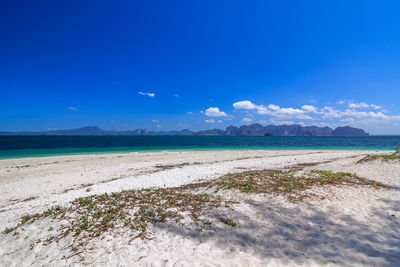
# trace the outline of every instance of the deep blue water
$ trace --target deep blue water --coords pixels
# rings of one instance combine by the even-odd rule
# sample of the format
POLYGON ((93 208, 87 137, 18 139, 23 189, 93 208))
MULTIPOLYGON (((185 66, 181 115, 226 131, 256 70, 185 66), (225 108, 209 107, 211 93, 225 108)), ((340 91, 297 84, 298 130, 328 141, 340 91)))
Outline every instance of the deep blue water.
POLYGON ((329 149, 390 150, 394 150, 400 142, 400 136, 380 136, 358 137, 282 137, 278 136, 264 137, 239 137, 217 136, 0 136, 0 158, 56 155, 111 152, 140 151, 181 150, 237 149, 273 149, 277 150, 290 149, 329 149))

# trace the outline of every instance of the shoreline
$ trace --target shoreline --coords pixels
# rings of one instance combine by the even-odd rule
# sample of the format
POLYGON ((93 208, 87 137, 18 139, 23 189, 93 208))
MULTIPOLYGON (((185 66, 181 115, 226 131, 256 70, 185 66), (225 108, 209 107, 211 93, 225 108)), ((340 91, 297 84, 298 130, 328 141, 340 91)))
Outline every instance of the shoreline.
POLYGON ((51 149, 7 150, 0 151, 0 160, 9 159, 30 158, 47 157, 68 156, 91 155, 111 154, 134 153, 148 153, 171 152, 200 151, 285 151, 289 150, 294 151, 359 151, 384 152, 395 151, 395 148, 377 147, 370 148, 366 147, 212 147, 206 148, 202 147, 196 148, 172 148, 164 147, 166 148, 143 149, 133 149, 124 147, 122 148, 113 148, 108 150, 103 148, 95 149, 97 148, 91 148, 85 149, 79 148, 51 149), (67 150, 67 151, 59 153, 57 150, 67 150), (21 155, 16 154, 19 152, 26 152, 21 155), (13 154, 11 155, 3 155, 8 152, 13 154), (77 151, 70 151, 75 150, 77 151), (91 151, 84 151, 89 150, 91 151))
MULTIPOLYGON (((112 153, 7 159, 0 160, 0 213, 1 231, 16 224, 22 216, 41 212, 53 206, 65 207, 75 198, 101 194, 155 187, 168 188, 215 179, 229 173, 268 169, 287 169, 299 166, 303 168, 357 173, 360 176, 400 188, 400 164, 373 162, 362 164, 355 164, 358 160, 369 154, 385 154, 387 151, 352 150, 212 150, 208 151, 174 151, 131 153, 112 153)), ((106 265, 127 264, 139 259, 139 264, 147 265, 160 263, 159 259, 168 259, 178 264, 186 265, 199 260, 207 265, 221 261, 228 265, 237 263, 244 259, 249 265, 282 264, 288 260, 292 265, 315 265, 335 263, 343 257, 349 260, 354 258, 345 252, 349 244, 343 241, 337 242, 329 235, 308 241, 343 247, 343 254, 326 261, 321 257, 311 260, 306 244, 295 242, 301 235, 306 240, 318 234, 319 226, 308 227, 310 223, 323 226, 329 225, 330 230, 341 236, 357 231, 362 238, 371 239, 369 232, 375 232, 382 225, 387 225, 384 235, 389 238, 400 225, 400 209, 383 207, 389 203, 397 203, 400 199, 397 190, 376 190, 369 188, 334 187, 326 189, 330 198, 294 204, 282 198, 270 196, 244 198, 234 211, 224 210, 224 214, 229 214, 238 221, 239 228, 222 228, 221 232, 188 232, 189 237, 173 230, 172 226, 152 225, 153 240, 136 240, 130 244, 125 233, 112 232, 105 237, 105 242, 93 241, 94 254, 86 253, 87 264, 106 265), (293 251, 304 251, 306 256, 286 254, 281 246, 297 248, 293 251), (283 236, 267 225, 277 225, 294 240, 285 241, 283 236), (350 215, 354 225, 365 224, 367 228, 354 229, 342 219, 350 215), (265 234, 269 242, 260 247, 249 240, 259 240, 265 234), (237 251, 233 254, 225 251, 226 247, 217 244, 233 244, 228 248, 237 251), (291 225, 299 225, 299 233, 290 229, 291 225), (325 216, 325 220, 315 219, 305 214, 316 216, 325 216), (149 251, 167 251, 156 255, 149 251), (216 234, 212 239, 206 238, 209 234, 216 234), (381 217, 373 212, 385 212, 381 217), (253 238, 240 240, 247 235, 253 238), (247 229, 247 222, 254 226, 247 229), (239 211, 249 215, 237 215, 239 211), (141 252, 140 248, 146 248, 146 252, 141 252), (260 217, 264 213, 270 217, 260 217), (237 243, 229 238, 237 238, 237 243), (196 247, 204 247, 199 252, 196 247)), ((53 223, 48 219, 38 224, 27 225, 19 235, 0 235, 0 257, 11 265, 46 264, 67 265, 82 262, 80 257, 61 260, 66 251, 58 245, 44 246, 40 245, 31 250, 29 245, 36 242, 39 235, 48 235, 53 223)), ((365 255, 376 253, 380 248, 366 249, 357 245, 357 253, 361 253, 355 262, 359 264, 371 262, 385 266, 388 260, 385 256, 374 258, 365 255)), ((391 263, 400 262, 398 257, 391 254, 391 263)), ((322 255, 330 250, 321 244, 322 255)), ((356 239, 362 243, 366 241, 356 239)))

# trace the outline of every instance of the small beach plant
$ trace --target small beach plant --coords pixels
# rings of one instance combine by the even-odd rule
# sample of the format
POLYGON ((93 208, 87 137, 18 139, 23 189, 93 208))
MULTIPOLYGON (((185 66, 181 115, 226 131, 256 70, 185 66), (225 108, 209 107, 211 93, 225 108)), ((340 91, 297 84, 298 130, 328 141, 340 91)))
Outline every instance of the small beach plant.
POLYGON ((291 201, 302 201, 307 198, 315 197, 315 194, 310 191, 311 187, 330 185, 336 186, 345 185, 354 186, 361 185, 371 186, 375 188, 387 187, 384 184, 364 178, 352 173, 324 171, 320 170, 301 171, 300 169, 290 169, 288 170, 274 170, 252 171, 232 174, 228 174, 218 179, 211 181, 211 184, 221 190, 235 190, 245 193, 268 194, 282 195, 291 201))
POLYGON ((398 162, 400 159, 400 144, 398 144, 396 149, 395 152, 394 152, 390 154, 384 154, 372 155, 368 155, 357 161, 357 164, 362 163, 368 162, 370 161, 379 160, 387 162, 398 162))

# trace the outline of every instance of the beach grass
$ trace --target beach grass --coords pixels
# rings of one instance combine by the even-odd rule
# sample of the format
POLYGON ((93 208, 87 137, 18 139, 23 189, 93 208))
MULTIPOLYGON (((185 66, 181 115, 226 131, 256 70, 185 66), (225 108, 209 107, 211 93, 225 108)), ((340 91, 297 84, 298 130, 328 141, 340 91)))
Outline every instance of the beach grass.
POLYGON ((12 228, 7 228, 3 233, 9 233, 17 229, 23 225, 34 223, 36 220, 48 217, 55 219, 64 220, 68 222, 57 229, 50 227, 48 231, 53 231, 57 230, 58 234, 44 241, 44 246, 55 240, 58 240, 71 234, 75 237, 82 239, 88 239, 99 236, 107 232, 116 227, 128 227, 133 231, 137 233, 137 237, 144 237, 147 231, 149 223, 165 222, 170 221, 178 223, 186 217, 190 218, 194 224, 197 230, 204 228, 209 222, 205 219, 202 216, 207 208, 224 206, 228 208, 230 204, 235 203, 233 200, 227 200, 218 195, 204 194, 196 194, 188 191, 194 186, 185 186, 174 188, 151 188, 139 190, 127 190, 116 193, 96 195, 78 198, 72 201, 70 206, 66 208, 53 207, 39 214, 24 216, 18 225, 12 228))
POLYGON ((358 164, 376 160, 379 160, 387 162, 398 160, 400 160, 400 150, 398 149, 397 151, 391 154, 372 155, 368 155, 356 162, 358 163, 358 164))
POLYGON ((272 170, 254 171, 230 174, 210 182, 218 187, 218 189, 230 189, 237 190, 244 193, 269 194, 283 195, 292 201, 300 201, 315 195, 307 191, 313 187, 318 186, 331 185, 335 186, 342 185, 365 185, 372 186, 376 188, 387 187, 384 184, 363 178, 351 173, 314 170, 304 172, 298 169, 292 169, 288 170, 272 170))

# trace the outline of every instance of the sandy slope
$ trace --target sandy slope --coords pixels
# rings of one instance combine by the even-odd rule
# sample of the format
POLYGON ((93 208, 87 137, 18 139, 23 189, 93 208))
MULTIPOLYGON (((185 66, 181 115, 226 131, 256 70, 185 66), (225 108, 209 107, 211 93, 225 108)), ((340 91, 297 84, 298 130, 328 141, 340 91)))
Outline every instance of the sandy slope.
POLYGON ((235 198, 241 201, 233 210, 221 209, 212 211, 213 229, 201 232, 190 231, 186 228, 175 224, 157 224, 152 226, 152 238, 148 240, 132 239, 132 233, 125 229, 113 232, 103 238, 101 243, 95 240, 88 245, 85 253, 66 259, 62 258, 71 254, 67 248, 69 240, 44 246, 40 244, 32 246, 39 238, 44 239, 50 235, 48 228, 55 223, 48 219, 27 226, 17 234, 0 235, 0 253, 1 265, 68 265, 72 264, 117 265, 228 265, 254 266, 259 265, 363 265, 400 266, 400 165, 377 162, 354 164, 362 155, 372 152, 358 151, 200 151, 194 152, 173 152, 68 156, 39 158, 0 160, 0 210, 1 230, 16 223, 22 215, 41 211, 53 205, 63 205, 78 196, 153 186, 176 186, 191 182, 218 177, 229 172, 236 172, 248 169, 282 168, 303 163, 322 163, 311 168, 355 172, 365 177, 392 185, 392 190, 377 190, 365 187, 353 188, 347 187, 323 189, 327 199, 294 204, 280 197, 235 194, 235 198), (227 216, 240 224, 236 229, 219 222, 217 217, 227 216))

